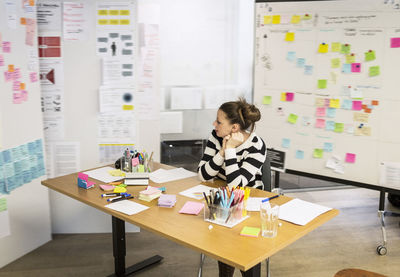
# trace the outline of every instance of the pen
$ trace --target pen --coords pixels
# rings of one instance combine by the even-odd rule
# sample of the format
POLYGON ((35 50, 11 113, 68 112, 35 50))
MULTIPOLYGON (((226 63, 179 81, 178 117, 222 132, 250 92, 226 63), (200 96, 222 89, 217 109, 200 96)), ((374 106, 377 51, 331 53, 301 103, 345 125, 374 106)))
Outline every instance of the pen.
POLYGON ((118 196, 124 195, 127 193, 104 193, 106 194, 101 194, 101 197, 105 197, 118 196))
POLYGON ((279 197, 279 195, 275 195, 275 196, 270 197, 262 200, 262 203, 266 202, 275 198, 279 197))
MULTIPOLYGON (((133 196, 129 196, 127 197, 122 197, 111 201, 109 201, 113 203, 116 202, 120 201, 135 198, 133 196)), ((110 200, 109 198, 108 200, 110 200)))
POLYGON ((120 198, 124 199, 131 196, 131 194, 127 194, 126 193, 122 194, 119 196, 113 198, 107 199, 107 202, 112 202, 118 199, 122 199, 120 198))

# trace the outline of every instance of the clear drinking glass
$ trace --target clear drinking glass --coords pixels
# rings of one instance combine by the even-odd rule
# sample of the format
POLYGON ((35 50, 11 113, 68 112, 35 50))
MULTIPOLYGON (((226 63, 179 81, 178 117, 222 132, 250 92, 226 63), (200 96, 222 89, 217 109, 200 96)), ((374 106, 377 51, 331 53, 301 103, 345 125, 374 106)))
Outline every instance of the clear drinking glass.
POLYGON ((279 205, 271 203, 268 201, 261 203, 260 208, 261 230, 261 235, 264 237, 272 238, 276 236, 277 236, 278 227, 279 219, 279 205))

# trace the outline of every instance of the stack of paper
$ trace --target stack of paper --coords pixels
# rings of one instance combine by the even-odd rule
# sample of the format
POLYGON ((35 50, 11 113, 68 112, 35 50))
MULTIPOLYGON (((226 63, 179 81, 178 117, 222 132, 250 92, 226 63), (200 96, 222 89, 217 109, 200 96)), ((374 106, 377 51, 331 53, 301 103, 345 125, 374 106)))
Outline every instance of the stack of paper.
POLYGON ((158 202, 158 206, 165 207, 173 207, 175 205, 176 201, 176 195, 164 194, 163 194, 159 197, 158 202))
POLYGON ((183 191, 178 194, 180 194, 187 197, 194 198, 200 200, 204 198, 203 193, 203 192, 207 195, 211 194, 210 193, 210 190, 214 189, 214 188, 200 184, 188 189, 183 191))
POLYGON ((158 198, 163 193, 159 189, 154 187, 148 186, 146 189, 146 190, 140 192, 139 195, 139 199, 142 200, 150 202, 151 201, 154 199, 158 198))
POLYGON ((168 170, 163 169, 159 169, 155 171, 150 173, 150 178, 153 182, 158 183, 163 183, 181 179, 197 176, 197 174, 193 172, 187 170, 183 168, 178 168, 174 169, 168 170))

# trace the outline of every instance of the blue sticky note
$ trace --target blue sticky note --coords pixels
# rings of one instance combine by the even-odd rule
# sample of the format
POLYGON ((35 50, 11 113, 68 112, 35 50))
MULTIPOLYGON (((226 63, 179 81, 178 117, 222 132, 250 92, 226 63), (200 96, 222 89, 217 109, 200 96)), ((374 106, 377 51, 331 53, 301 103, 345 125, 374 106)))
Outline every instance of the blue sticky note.
POLYGON ((352 101, 348 99, 344 99, 342 102, 341 108, 343 109, 350 110, 352 109, 352 101))
POLYGON ((291 62, 294 62, 296 59, 296 52, 293 51, 289 51, 287 54, 287 55, 286 59, 291 62))
POLYGON ((295 156, 296 154, 296 158, 299 159, 304 159, 304 151, 302 150, 297 150, 295 156))
POLYGON ((324 144, 324 148, 323 148, 325 152, 332 152, 333 150, 333 143, 325 142, 324 144))
POLYGON ((325 129, 329 131, 333 131, 335 128, 335 122, 333 121, 326 121, 325 125, 325 129))
POLYGON ((342 73, 351 73, 351 64, 343 64, 342 67, 342 73))
POLYGON ((374 107, 374 105, 367 105, 368 108, 372 110, 374 107))
POLYGON ((297 58, 297 61, 296 66, 300 68, 304 67, 305 65, 305 59, 303 58, 297 58))
POLYGON ((334 118, 336 115, 336 109, 334 108, 327 108, 326 111, 327 117, 332 118, 334 118))
POLYGON ((286 148, 290 148, 290 139, 286 138, 283 138, 282 141, 282 147, 286 148))
POLYGON ((313 73, 313 66, 309 65, 305 65, 304 68, 304 74, 307 75, 312 75, 313 73))

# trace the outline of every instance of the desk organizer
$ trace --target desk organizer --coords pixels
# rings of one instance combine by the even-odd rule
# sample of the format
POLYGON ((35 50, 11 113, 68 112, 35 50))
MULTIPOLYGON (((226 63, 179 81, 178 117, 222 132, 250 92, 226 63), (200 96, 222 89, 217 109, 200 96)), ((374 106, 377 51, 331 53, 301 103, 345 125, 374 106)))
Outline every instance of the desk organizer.
POLYGON ((246 211, 245 211, 243 202, 229 208, 219 205, 215 205, 205 206, 204 211, 204 220, 212 223, 231 228, 248 218, 246 211))

